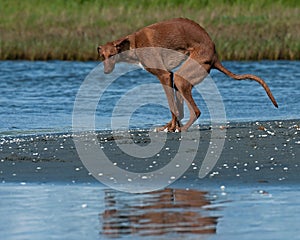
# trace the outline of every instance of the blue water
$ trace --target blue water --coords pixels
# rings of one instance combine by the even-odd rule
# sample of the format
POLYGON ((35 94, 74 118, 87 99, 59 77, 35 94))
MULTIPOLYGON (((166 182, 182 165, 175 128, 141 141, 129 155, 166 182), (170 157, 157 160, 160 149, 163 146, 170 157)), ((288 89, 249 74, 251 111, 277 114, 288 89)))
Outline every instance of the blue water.
MULTIPOLYGON (((13 135, 52 132, 68 132, 72 130, 72 113, 77 92, 87 76, 98 64, 97 62, 76 62, 56 61, 42 62, 20 61, 0 61, 0 135, 13 135)), ((227 68, 236 73, 254 73, 266 81, 273 93, 279 105, 279 109, 275 108, 269 100, 261 86, 251 81, 235 81, 213 69, 211 75, 217 86, 224 103, 226 114, 226 119, 231 122, 238 121, 246 121, 292 119, 300 117, 300 106, 297 101, 300 97, 300 61, 285 61, 233 62, 223 62, 227 68)), ((96 129, 110 129, 111 125, 110 118, 115 105, 120 98, 131 89, 142 84, 153 83, 159 83, 155 77, 140 69, 113 82, 104 94, 106 97, 104 102, 99 103, 99 107, 96 113, 96 129)), ((130 128, 146 128, 158 126, 164 124, 170 120, 170 114, 167 108, 157 104, 150 104, 142 106, 131 115, 130 128)), ((206 105, 201 96, 195 92, 195 100, 201 110, 202 114, 197 124, 202 124, 210 121, 210 116, 206 105)), ((166 101, 163 92, 157 93, 156 89, 149 89, 147 94, 157 96, 161 102, 166 101)), ((205 89, 205 81, 199 85, 205 89)))
MULTIPOLYGON (((133 194, 118 192, 108 188, 99 183, 79 183, 4 182, 0 183, 0 225, 1 239, 159 239, 299 239, 300 199, 298 183, 254 183, 250 184, 226 182, 214 183, 202 181, 190 182, 183 179, 181 185, 171 184, 171 188, 153 193, 133 194)), ((57 61, 41 62, 19 61, 0 61, 0 137, 9 135, 13 138, 17 135, 72 132, 72 114, 77 93, 88 75, 98 64, 97 62, 69 62, 57 61)), ((248 81, 235 81, 216 71, 212 71, 211 75, 217 86, 224 103, 227 121, 233 122, 242 121, 300 119, 300 61, 285 61, 233 62, 223 62, 234 73, 254 73, 266 81, 273 93, 279 105, 279 109, 274 108, 262 88, 257 83, 248 81)), ((107 88, 96 110, 96 129, 110 129, 111 117, 114 107, 123 96, 136 86, 149 83, 158 83, 157 78, 140 69, 123 76, 107 88)), ((131 116, 130 128, 148 128, 166 123, 171 118, 168 109, 158 104, 149 104, 140 106, 131 116)), ((196 124, 210 123, 210 114, 202 96, 195 92, 196 101, 203 113, 196 124)), ((146 97, 157 94, 157 89, 148 88, 146 97)), ((154 96, 161 102, 165 101, 164 94, 159 94, 154 96)), ((17 164, 0 158, 1 163, 17 164)), ((0 173, 5 170, 0 163, 0 173)), ((202 87, 206 87, 204 80, 202 87)), ((296 175, 297 168, 293 168, 296 175)))
POLYGON ((0 223, 1 239, 30 239, 34 240, 44 239, 133 239, 151 240, 156 239, 232 239, 236 240, 243 239, 299 239, 300 201, 299 186, 232 186, 228 185, 210 187, 193 185, 193 192, 187 190, 169 189, 165 191, 142 194, 129 194, 107 189, 98 184, 86 185, 77 184, 71 185, 29 184, 0 184, 0 223), (211 229, 210 233, 205 233, 204 229, 211 229), (183 194, 187 198, 179 199, 183 194), (181 191, 180 195, 175 193, 181 191), (178 198, 167 198, 177 196, 178 198))

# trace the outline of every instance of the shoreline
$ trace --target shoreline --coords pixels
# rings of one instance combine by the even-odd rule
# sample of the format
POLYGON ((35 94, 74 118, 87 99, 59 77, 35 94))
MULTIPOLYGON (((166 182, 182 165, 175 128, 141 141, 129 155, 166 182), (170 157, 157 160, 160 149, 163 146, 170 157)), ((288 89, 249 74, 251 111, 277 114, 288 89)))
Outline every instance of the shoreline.
MULTIPOLYGON (((58 129, 36 129, 14 130, 7 130, 0 132, 0 143, 9 139, 36 137, 50 136, 54 135, 57 136, 68 135, 72 136, 73 132, 71 127, 63 131, 59 131, 58 129)), ((227 125, 232 126, 245 124, 245 125, 258 122, 262 124, 270 122, 296 122, 300 121, 297 117, 292 117, 284 120, 281 120, 277 118, 271 119, 254 120, 248 119, 238 118, 232 119, 227 119, 227 125)), ((201 119, 201 124, 194 124, 192 127, 200 129, 201 128, 205 129, 211 127, 210 120, 208 119, 201 119)), ((136 127, 128 130, 130 131, 142 131, 140 132, 150 131, 156 127, 156 125, 150 128, 140 128, 136 127)), ((101 134, 107 134, 113 131, 110 129, 96 129, 95 132, 101 134)), ((92 132, 91 130, 86 132, 92 132)), ((265 60, 268 61, 270 60, 265 60)))
MULTIPOLYGON (((221 155, 213 169, 205 178, 197 178, 208 146, 211 139, 211 129, 209 125, 200 126, 200 130, 192 127, 191 132, 196 131, 200 132, 200 138, 199 147, 192 164, 184 174, 175 184, 196 183, 215 183, 234 182, 238 184, 257 183, 268 184, 299 183, 300 179, 299 171, 300 165, 299 161, 300 151, 300 119, 293 120, 271 121, 241 122, 230 123, 225 127, 226 131, 225 143, 221 155)), ((4 137, 0 139, 0 183, 31 183, 96 183, 97 181, 84 166, 79 157, 74 142, 74 134, 67 134, 59 133, 12 137, 4 137)), ((123 153, 114 142, 118 139, 124 144, 134 145, 129 141, 134 140, 138 146, 146 146, 150 142, 148 130, 130 130, 131 138, 126 137, 122 131, 112 135, 110 131, 100 131, 96 133, 96 139, 105 151, 105 154, 121 168, 137 172, 157 170, 168 163, 177 152, 179 133, 169 133, 167 141, 159 156, 150 157, 138 162, 130 156, 123 153), (155 160, 155 164, 151 163, 155 160)))

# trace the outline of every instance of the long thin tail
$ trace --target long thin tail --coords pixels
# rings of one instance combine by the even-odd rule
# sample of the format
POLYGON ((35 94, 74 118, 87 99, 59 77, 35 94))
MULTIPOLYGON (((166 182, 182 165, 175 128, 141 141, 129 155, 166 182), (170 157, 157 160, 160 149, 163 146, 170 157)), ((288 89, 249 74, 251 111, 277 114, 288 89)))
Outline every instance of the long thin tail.
POLYGON ((248 79, 253 80, 259 83, 265 90, 270 99, 276 108, 278 108, 278 105, 271 91, 265 81, 258 77, 254 75, 250 74, 237 75, 231 72, 223 66, 219 60, 218 60, 214 63, 213 67, 216 69, 217 69, 230 77, 237 80, 243 80, 248 79))

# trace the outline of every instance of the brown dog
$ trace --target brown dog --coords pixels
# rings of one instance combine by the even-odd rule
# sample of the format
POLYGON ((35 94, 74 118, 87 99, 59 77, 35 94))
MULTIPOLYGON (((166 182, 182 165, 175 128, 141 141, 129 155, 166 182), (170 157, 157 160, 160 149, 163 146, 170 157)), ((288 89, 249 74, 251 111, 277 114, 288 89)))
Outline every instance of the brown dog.
POLYGON ((175 130, 182 131, 187 130, 200 115, 201 112, 194 102, 191 91, 194 85, 199 83, 205 78, 212 68, 217 69, 227 75, 237 80, 249 79, 256 81, 262 85, 275 107, 278 107, 277 103, 266 83, 260 78, 252 74, 238 75, 234 74, 225 68, 218 59, 214 44, 206 31, 196 23, 190 20, 181 18, 177 18, 147 26, 136 32, 125 37, 98 47, 98 53, 101 60, 104 61, 104 72, 109 73, 113 71, 116 62, 124 61, 134 63, 141 63, 146 70, 156 76, 160 81, 165 91, 172 115, 172 120, 162 128, 160 130, 166 129, 171 132, 175 130), (187 123, 182 127, 180 121, 183 117, 183 98, 186 102, 190 112, 190 117, 187 123), (171 70, 182 64, 178 70, 173 74, 171 70), (131 50, 124 56, 120 55, 126 51, 131 50), (174 53, 178 52, 177 57, 174 53), (170 49, 168 51, 162 49, 170 49))

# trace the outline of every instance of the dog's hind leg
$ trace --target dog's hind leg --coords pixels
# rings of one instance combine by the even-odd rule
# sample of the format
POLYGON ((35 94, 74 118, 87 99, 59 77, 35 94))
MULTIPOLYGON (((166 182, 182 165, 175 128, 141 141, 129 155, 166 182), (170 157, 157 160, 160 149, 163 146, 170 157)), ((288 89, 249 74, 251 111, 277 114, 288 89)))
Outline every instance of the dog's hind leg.
POLYGON ((186 102, 190 113, 190 117, 187 123, 178 130, 185 131, 193 124, 196 119, 200 116, 201 112, 194 101, 193 97, 192 96, 192 91, 193 85, 190 83, 185 79, 178 75, 174 78, 176 86, 181 96, 186 102))
POLYGON ((180 94, 187 104, 190 113, 190 117, 188 121, 185 125, 180 128, 181 131, 186 131, 196 120, 200 116, 201 112, 197 106, 192 96, 192 90, 193 86, 201 82, 207 75, 210 70, 210 65, 206 63, 208 61, 203 61, 199 58, 197 58, 198 54, 196 52, 195 56, 192 53, 189 58, 180 68, 174 75, 174 82, 175 86, 180 94), (194 59, 190 57, 195 57, 195 59, 194 59))

